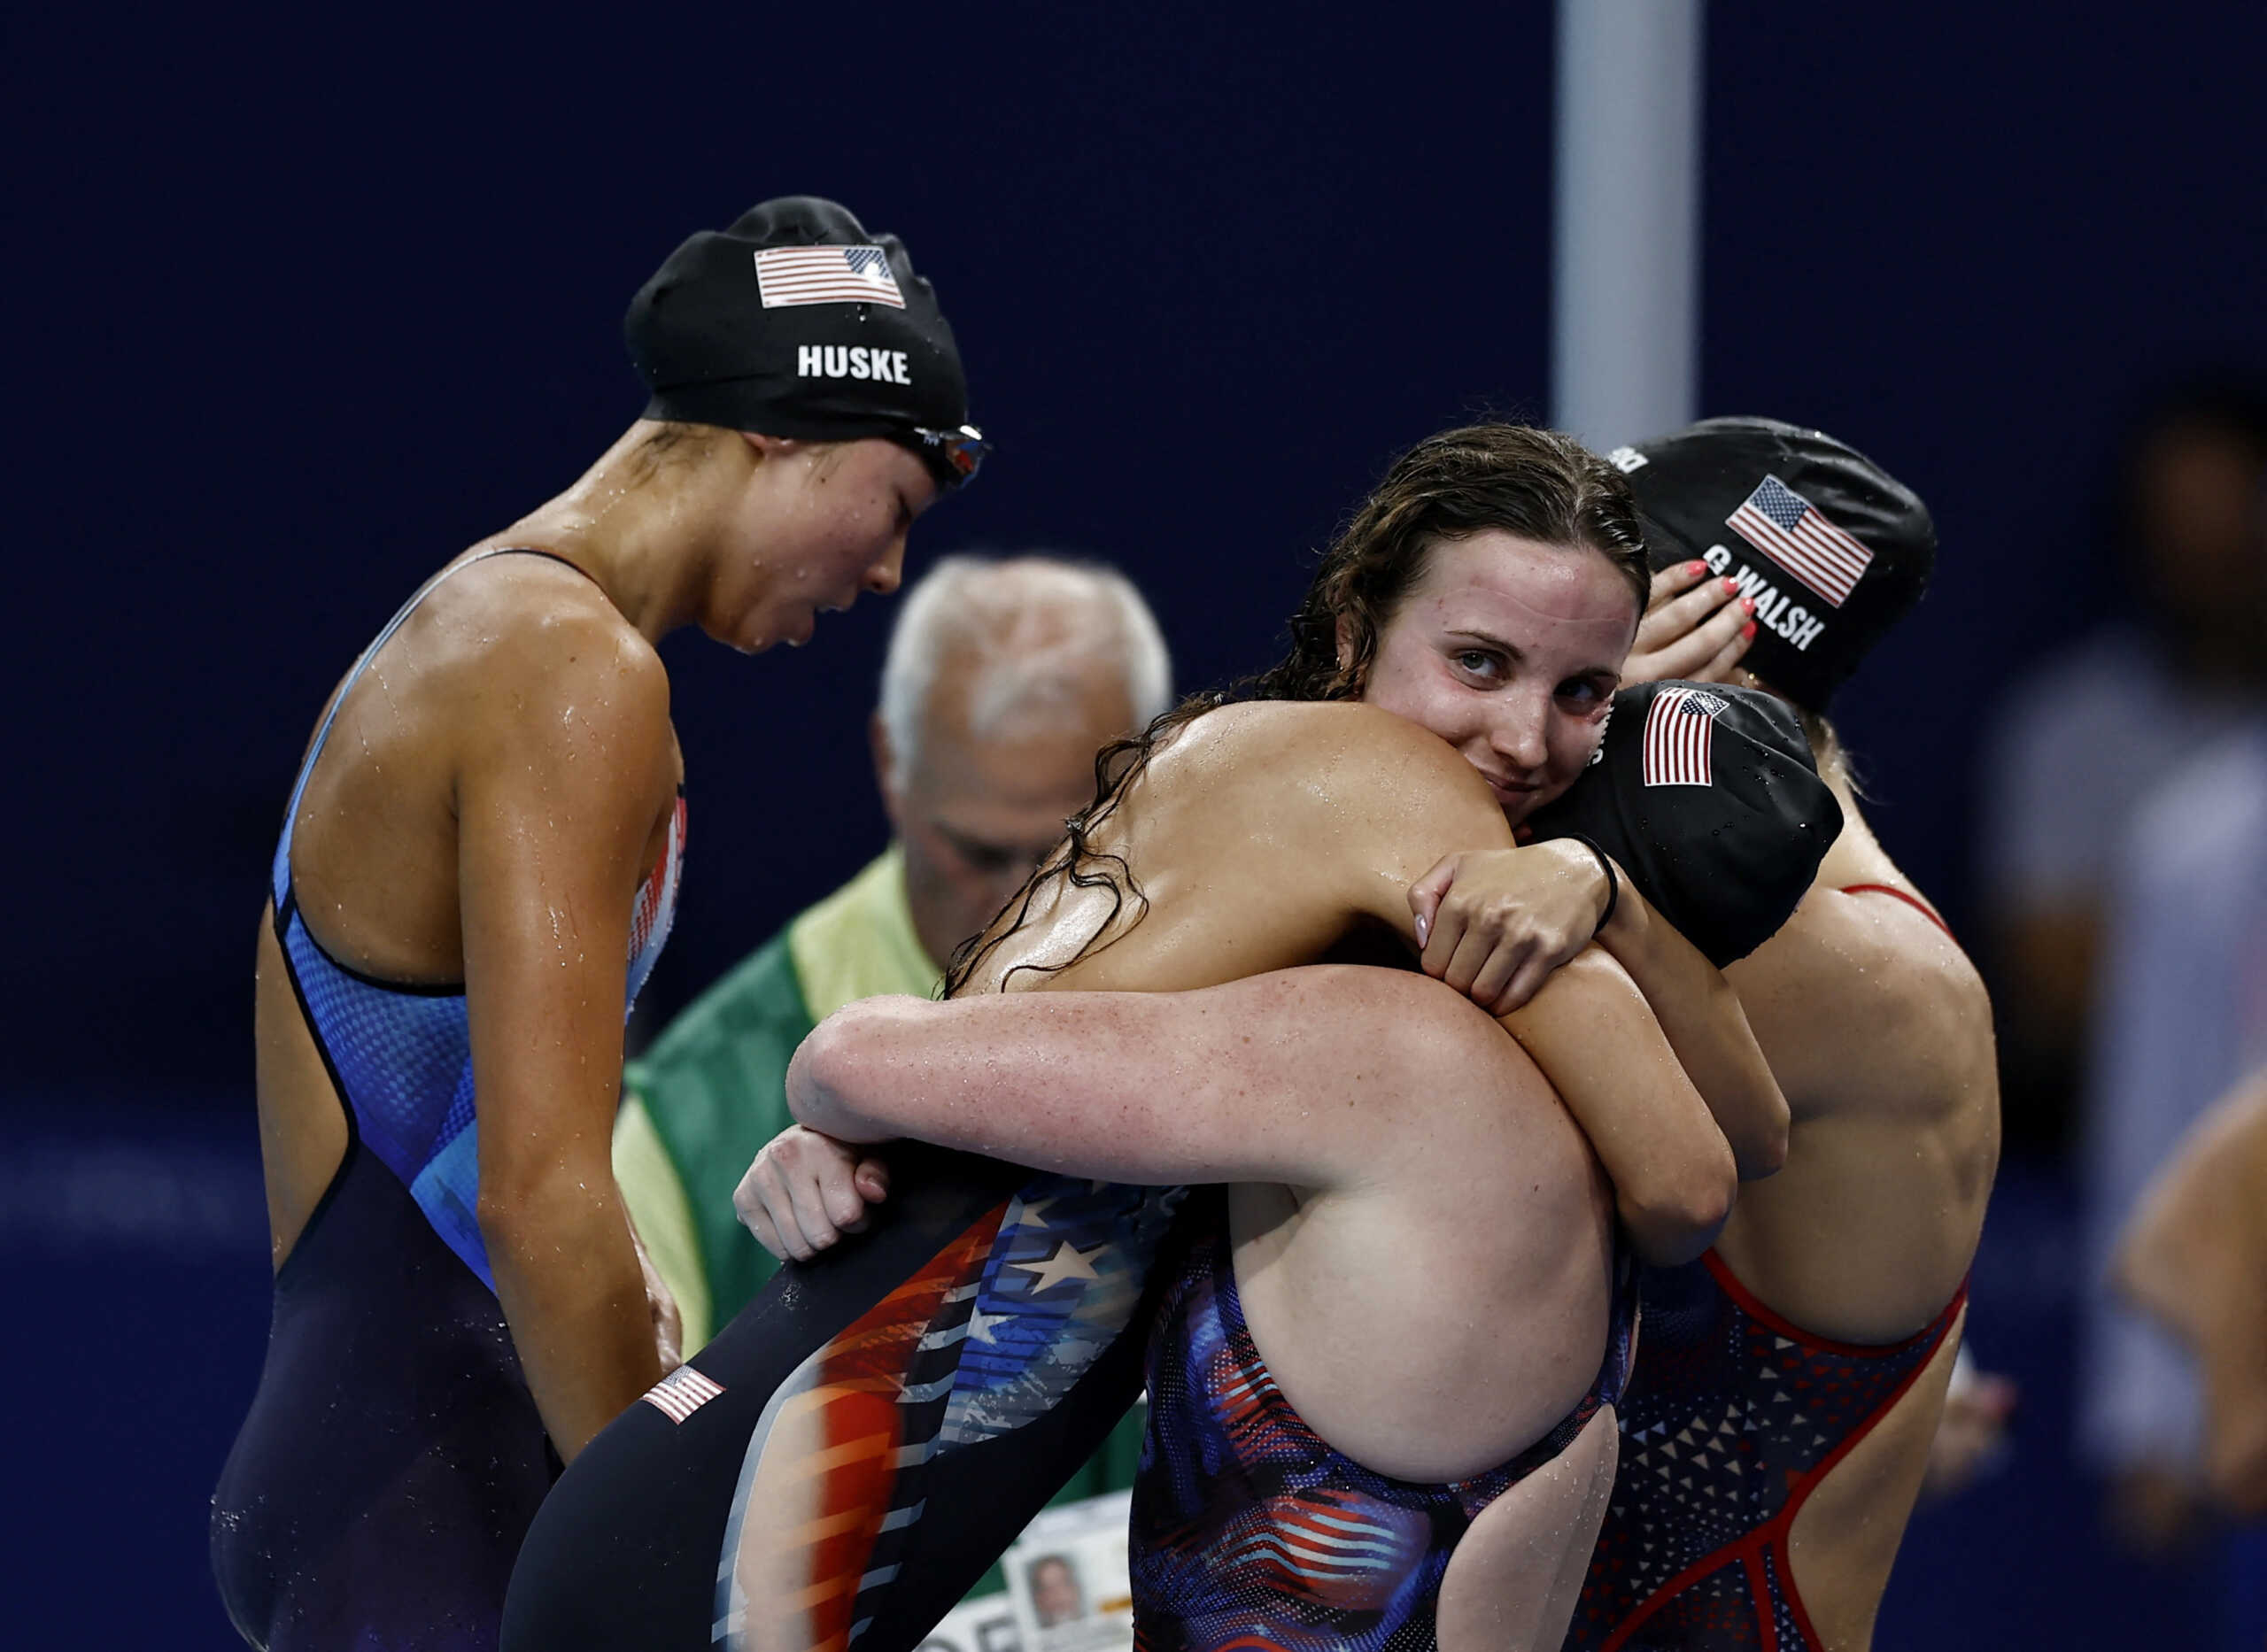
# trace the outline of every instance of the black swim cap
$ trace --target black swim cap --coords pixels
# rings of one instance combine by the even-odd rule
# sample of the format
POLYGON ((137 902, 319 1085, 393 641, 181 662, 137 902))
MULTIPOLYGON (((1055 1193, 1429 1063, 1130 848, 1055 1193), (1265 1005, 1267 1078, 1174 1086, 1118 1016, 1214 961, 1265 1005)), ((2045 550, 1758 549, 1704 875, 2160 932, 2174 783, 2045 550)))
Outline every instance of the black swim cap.
POLYGON ((1861 454, 1822 433, 1758 418, 1718 418, 1609 453, 1636 494, 1653 569, 1700 557, 1718 575, 1735 578, 1756 604, 1757 633, 1742 663, 1802 707, 1819 713, 1877 641, 1912 609, 1926 588, 1935 559, 1937 533, 1923 501, 1861 454))
POLYGON ((1567 792, 1530 819, 1537 838, 1585 837, 1611 855, 1659 912, 1719 968, 1747 954, 1777 930, 1799 904, 1843 823, 1839 805, 1818 773, 1807 738, 1791 708, 1774 694, 1724 685, 1664 681, 1619 691, 1598 757, 1567 792))
POLYGON ((967 421, 966 386, 955 341, 929 282, 915 274, 904 245, 893 235, 870 234, 847 207, 813 197, 789 197, 760 203, 724 230, 700 232, 685 240, 634 297, 623 322, 631 360, 653 393, 645 415, 821 442, 958 430, 967 421))

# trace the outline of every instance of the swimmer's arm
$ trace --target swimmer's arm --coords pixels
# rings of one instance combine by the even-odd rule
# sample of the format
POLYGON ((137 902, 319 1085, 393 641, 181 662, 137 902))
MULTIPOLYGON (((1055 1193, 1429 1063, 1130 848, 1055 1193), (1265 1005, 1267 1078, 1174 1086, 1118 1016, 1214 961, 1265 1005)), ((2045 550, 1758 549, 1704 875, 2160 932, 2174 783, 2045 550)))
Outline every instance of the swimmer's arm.
MULTIPOLYGON (((1694 963, 1721 987, 1721 977, 1625 885, 1622 902, 1634 909, 1608 926, 1652 981, 1587 940, 1605 900, 1604 875, 1581 845, 1545 842, 1513 851, 1521 856, 1549 856, 1577 895, 1572 906, 1582 927, 1558 975, 1572 970, 1619 979, 1618 1002, 1595 1017, 1628 1045, 1621 1053, 1587 1048, 1562 1033, 1567 1017, 1555 1010, 1537 1020, 1516 1010, 1498 1017, 1529 1052, 1592 1140, 1640 1254, 1662 1264, 1699 1254, 1720 1231, 1737 1183, 1737 1165, 1722 1131, 1678 1059, 1687 1054, 1723 1092, 1728 1112, 1737 1119, 1753 1095, 1754 1073, 1771 1082, 1734 998, 1710 991, 1700 1005, 1660 1015, 1652 992, 1670 995, 1692 984, 1694 963)), ((1441 935, 1419 948, 1411 888, 1444 860, 1480 850, 1513 850, 1511 828, 1480 776, 1443 742, 1381 713, 1383 724, 1370 731, 1373 753, 1392 757, 1348 766, 1332 811, 1305 810, 1303 838, 1283 829, 1304 873, 1358 914, 1397 929, 1434 974, 1441 935)))
MULTIPOLYGON (((1790 1122, 1788 1105, 1749 1025, 1738 997, 1720 971, 1652 907, 1624 873, 1617 873, 1620 895, 1609 921, 1595 933, 1598 944, 1615 957, 1643 994, 1686 1073, 1734 1152, 1742 1180, 1774 1174, 1784 1161, 1790 1122)), ((1516 905, 1514 858, 1546 845, 1570 853, 1576 867, 1601 878, 1595 858, 1581 845, 1563 842, 1513 851, 1467 851, 1443 858, 1409 889, 1412 909, 1430 920, 1434 934, 1422 959, 1426 970, 1502 1015, 1516 1005, 1489 1000, 1488 976, 1474 981, 1463 964, 1471 946, 1444 957, 1443 936, 1483 932, 1516 905)))
POLYGON ((1746 1018, 1740 999, 1723 974, 1626 881, 1615 913, 1597 938, 1638 987, 1692 1086, 1707 1108, 1734 1154, 1740 1180, 1753 1180, 1776 1173, 1786 1160, 1791 1120, 1790 1107, 1746 1018))
MULTIPOLYGON (((1411 1013, 1416 984, 1385 971, 1294 969, 1182 993, 1053 992, 981 996, 940 1003, 905 997, 863 1000, 824 1021, 797 1052, 786 1081, 788 1105, 807 1129, 853 1146, 909 1137, 1065 1174, 1146 1185, 1265 1181, 1317 1189, 1346 1188, 1392 1174, 1404 1153, 1431 1150, 1455 1108, 1486 1100, 1486 1088, 1460 1082, 1483 1060, 1451 1019, 1411 1013), (1323 979, 1332 982, 1328 1015, 1319 1015, 1309 993, 1323 979)), ((1641 1254, 1665 1265, 1687 1262, 1708 1247, 1729 1214, 1735 1184, 1731 1158, 1634 985, 1610 958, 1593 951, 1563 969, 1514 1017, 1516 1036, 1563 1071, 1577 1095, 1622 1097, 1624 1104, 1578 1119, 1605 1159, 1636 1167, 1644 1201, 1617 1187, 1617 1206, 1641 1254)), ((767 1193, 774 1225, 824 1247, 857 1200, 814 1217, 815 1200, 767 1193)), ((853 1154, 843 1152, 831 1189, 837 1196, 853 1154)))
POLYGON ((1551 1081, 1589 1139, 1615 1186, 1618 1210, 1641 1257, 1657 1265, 1676 1266, 1705 1253, 1728 1220, 1738 1178, 1735 1159, 1644 996, 1614 957, 1593 948, 1555 974, 1531 1002, 1501 1020, 1551 1081))
POLYGON ((1283 971, 1185 992, 1073 992, 979 995, 940 1003, 902 996, 863 1000, 830 1015, 800 1046, 787 1073, 786 1099, 799 1123, 840 1143, 864 1144, 909 1137, 1055 1172, 1141 1185, 1261 1181, 1331 1189, 1376 1176, 1383 1146, 1442 1098, 1443 1078, 1401 997, 1359 992, 1363 977, 1408 990, 1405 977, 1343 968, 1283 971), (1333 992, 1331 1015, 1319 1017, 1304 994, 1325 974, 1356 990, 1333 992))
POLYGON ((2119 1290, 2195 1350, 2202 1368, 2206 1417, 2205 1469, 2216 1494, 2239 1514, 2267 1511, 2267 1296, 2260 1283, 2267 1278, 2267 1075, 2262 1075, 2209 1114, 2145 1194, 2113 1260, 2113 1278, 2119 1290))
POLYGON ((602 1426, 662 1375, 642 1274, 612 1173, 609 1152, 618 1093, 630 915, 649 838, 675 787, 665 680, 658 660, 622 643, 618 624, 570 613, 551 617, 539 636, 507 631, 492 644, 456 783, 460 891, 473 1067, 479 1105, 479 1222, 500 1301, 534 1399, 554 1445, 569 1462, 602 1426))

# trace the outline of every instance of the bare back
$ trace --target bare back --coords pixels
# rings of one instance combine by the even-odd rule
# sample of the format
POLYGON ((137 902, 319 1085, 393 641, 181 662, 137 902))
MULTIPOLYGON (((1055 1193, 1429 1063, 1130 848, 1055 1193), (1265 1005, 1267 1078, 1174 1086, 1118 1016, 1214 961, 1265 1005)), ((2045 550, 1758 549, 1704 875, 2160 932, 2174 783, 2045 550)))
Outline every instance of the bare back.
POLYGON ((1095 855, 1124 863, 1116 892, 1052 880, 1036 886, 1025 922, 1013 902, 985 938, 1000 937, 963 992, 1034 990, 1183 991, 1320 961, 1349 944, 1369 943, 1380 958, 1414 952, 1403 891, 1439 857, 1434 849, 1479 832, 1490 846, 1509 845, 1512 835, 1476 775, 1442 742, 1397 718, 1358 706, 1267 703, 1225 707, 1197 719, 1161 747, 1091 836, 1095 855), (1396 784, 1407 800, 1394 818, 1375 819, 1369 805, 1396 784), (1344 820, 1341 853, 1327 852, 1333 817, 1344 820), (1428 803, 1441 823, 1426 827, 1428 803))
MULTIPOLYGON (((1376 1147, 1362 1178, 1329 1186, 1242 1182, 1231 1200, 1237 1270, 1256 1337, 1304 1415, 1341 1449, 1379 1471, 1412 1479, 1458 1479, 1511 1456, 1569 1410, 1598 1366, 1611 1252, 1611 1202, 1594 1154, 1534 1061, 1479 1008, 1423 977, 1362 969, 1299 972, 1281 989, 1295 1000, 1253 1002, 1247 1013, 1311 1020, 1342 1061, 1304 1054, 1298 1070, 1318 1079, 1295 1104, 1306 1110, 1364 1108, 1376 1147), (1571 1337, 1536 1339, 1529 1309, 1571 1337)), ((1095 852, 1124 861, 1128 898, 1112 922, 1110 894, 1057 884, 1039 892, 1029 923, 998 946, 968 989, 1179 992, 1267 974, 1362 946, 1381 961, 1406 962, 1380 914, 1406 905, 1401 891, 1437 858, 1429 841, 1399 843, 1348 820, 1338 832, 1350 852, 1333 863, 1313 852, 1336 813, 1359 808, 1382 763, 1404 768, 1396 789, 1452 799, 1469 768, 1429 735, 1364 706, 1257 705, 1210 713, 1159 753, 1095 834, 1095 852), (1068 958, 1100 932, 1086 956, 1056 972, 1022 967, 1068 958)), ((1563 999, 1620 972, 1592 954, 1551 990, 1563 999)), ((1482 800, 1477 819, 1509 838, 1499 810, 1482 800)))
MULTIPOLYGON (((1732 1274, 1769 1309, 1824 1339, 1865 1345, 1893 1344, 1930 1324, 1961 1289, 1979 1239, 2000 1146, 1996 1069, 1989 1001, 1974 968, 1872 838, 1852 796, 1843 797, 1847 824, 1800 907, 1776 937, 1727 972, 1788 1099, 1792 1122, 1786 1164, 1774 1178, 1747 1185, 1715 1249, 1732 1274)), ((1798 1586, 1827 1645, 1863 1646, 1926 1465, 1959 1338, 1958 1325, 1891 1412, 1818 1485, 1794 1523, 1790 1543, 1798 1586)))
MULTIPOLYGON (((1274 990, 1298 994, 1288 1014, 1311 1031, 1296 1070, 1317 1076, 1292 1101, 1322 1117, 1361 1108, 1369 1146, 1362 1173, 1323 1185, 1242 1180, 1230 1194, 1235 1272, 1252 1336, 1288 1401, 1328 1443, 1373 1471, 1424 1483, 1465 1478, 1506 1462, 1570 1413, 1598 1374, 1605 1334, 1613 1246, 1612 1195, 1588 1142, 1532 1058, 1462 997, 1420 976, 1363 970, 1299 970, 1274 990)), ((1332 956, 1408 957, 1406 887, 1449 848, 1508 843, 1509 827, 1468 766, 1428 735, 1362 706, 1254 706, 1211 713, 1159 753, 1095 835, 1095 851, 1122 859, 1139 900, 1058 884, 1036 892, 1027 922, 987 955, 967 989, 1168 992, 1210 986, 1332 956), (1381 791, 1408 800, 1401 830, 1378 822, 1371 800, 1381 791), (1409 830, 1428 808, 1448 827, 1409 830)), ((1614 1471, 1610 1411, 1555 1463, 1501 1498, 1459 1550, 1443 1595, 1443 1624, 1487 1625, 1491 1644, 1556 1644, 1614 1471)), ((1626 974, 1595 948, 1560 971, 1526 1013, 1580 1023, 1598 998, 1646 1013, 1626 974)), ((1271 1061, 1250 1088, 1254 1105, 1287 1071, 1271 1061)))

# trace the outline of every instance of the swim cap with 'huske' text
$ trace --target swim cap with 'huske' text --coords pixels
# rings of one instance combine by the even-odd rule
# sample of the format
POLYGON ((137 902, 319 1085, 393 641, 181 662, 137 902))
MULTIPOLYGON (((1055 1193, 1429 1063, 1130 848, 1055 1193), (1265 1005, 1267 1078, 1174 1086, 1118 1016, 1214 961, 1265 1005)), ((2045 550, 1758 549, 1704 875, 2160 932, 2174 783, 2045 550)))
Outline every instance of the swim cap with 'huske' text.
POLYGON ((652 395, 645 417, 708 424, 804 440, 846 440, 958 429, 967 421, 967 391, 959 354, 930 282, 915 273, 904 245, 894 235, 870 234, 847 207, 815 197, 786 197, 761 203, 723 230, 698 232, 681 244, 633 298, 623 324, 630 353, 652 395))

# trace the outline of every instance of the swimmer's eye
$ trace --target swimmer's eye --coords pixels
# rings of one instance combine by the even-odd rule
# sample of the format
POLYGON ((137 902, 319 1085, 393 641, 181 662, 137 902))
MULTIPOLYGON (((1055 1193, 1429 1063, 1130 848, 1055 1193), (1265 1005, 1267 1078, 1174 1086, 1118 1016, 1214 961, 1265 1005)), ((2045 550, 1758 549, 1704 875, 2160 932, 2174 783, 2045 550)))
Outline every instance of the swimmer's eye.
POLYGON ((1578 677, 1561 683, 1557 691, 1558 697, 1585 712, 1596 710, 1610 700, 1618 685, 1614 682, 1597 677, 1578 677))
POLYGON ((1463 649, 1451 656, 1458 668, 1471 675, 1493 680, 1499 680, 1503 675, 1501 656, 1490 651, 1479 649, 1463 649))

